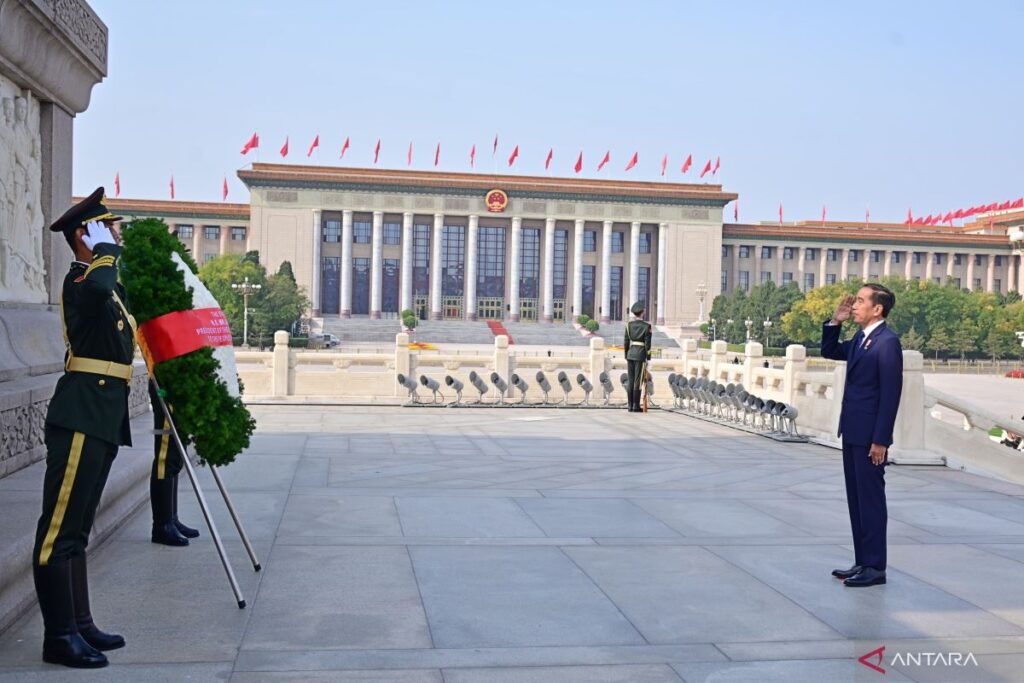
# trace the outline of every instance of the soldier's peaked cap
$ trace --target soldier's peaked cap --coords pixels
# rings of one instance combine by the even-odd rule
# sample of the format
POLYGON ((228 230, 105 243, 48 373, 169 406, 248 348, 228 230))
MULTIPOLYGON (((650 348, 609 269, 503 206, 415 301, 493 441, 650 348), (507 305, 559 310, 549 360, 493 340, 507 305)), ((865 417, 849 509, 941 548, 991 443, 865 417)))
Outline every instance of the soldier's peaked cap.
POLYGON ((630 309, 633 314, 638 316, 644 313, 645 308, 643 302, 635 302, 630 309))
POLYGON ((105 191, 101 185, 93 193, 70 208, 49 227, 52 232, 64 232, 76 229, 90 222, 99 220, 108 221, 119 221, 122 217, 113 215, 103 203, 105 191))

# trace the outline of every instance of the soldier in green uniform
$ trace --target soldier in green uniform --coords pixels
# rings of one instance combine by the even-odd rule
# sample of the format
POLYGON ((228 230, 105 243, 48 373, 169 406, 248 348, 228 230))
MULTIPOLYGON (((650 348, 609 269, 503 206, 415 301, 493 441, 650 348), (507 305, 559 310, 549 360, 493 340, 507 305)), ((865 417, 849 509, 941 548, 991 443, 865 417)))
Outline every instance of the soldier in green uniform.
POLYGON ((154 460, 151 472, 150 487, 152 515, 153 520, 151 542, 171 546, 188 546, 190 538, 199 537, 199 531, 187 526, 179 521, 177 515, 178 476, 184 464, 182 456, 171 435, 170 424, 163 411, 151 382, 149 392, 153 411, 155 440, 154 449, 154 460))
POLYGON ((76 258, 63 282, 60 305, 66 346, 65 373, 58 381, 45 418, 46 470, 44 478, 42 513, 38 523, 33 554, 33 576, 45 627, 43 661, 78 668, 106 667, 108 660, 102 652, 125 646, 124 637, 103 632, 95 624, 91 615, 86 565, 86 549, 96 510, 119 445, 131 445, 128 398, 135 342, 135 321, 126 307, 124 289, 117 281, 118 237, 111 229, 120 218, 112 215, 102 203, 103 187, 68 211, 49 228, 64 235, 76 258))
POLYGON ((645 308, 641 302, 635 302, 631 308, 633 317, 625 326, 624 350, 627 364, 629 386, 628 395, 628 412, 642 412, 641 401, 642 392, 647 372, 647 363, 651 358, 652 326, 642 319, 645 308))

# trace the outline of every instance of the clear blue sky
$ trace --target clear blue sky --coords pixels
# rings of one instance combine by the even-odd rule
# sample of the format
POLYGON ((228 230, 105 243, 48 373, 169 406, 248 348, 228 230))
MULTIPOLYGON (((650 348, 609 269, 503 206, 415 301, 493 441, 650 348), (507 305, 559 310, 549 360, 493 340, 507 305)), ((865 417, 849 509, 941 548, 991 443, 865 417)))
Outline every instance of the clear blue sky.
POLYGON ((523 2, 511 3, 445 2, 180 1, 90 0, 110 30, 109 77, 94 89, 91 107, 76 121, 74 191, 80 195, 103 183, 111 194, 115 172, 120 172, 123 197, 167 198, 169 176, 174 174, 178 199, 219 200, 222 177, 228 175, 231 202, 249 199, 235 172, 254 159, 238 153, 253 131, 260 132, 260 160, 275 161, 286 134, 292 142, 288 162, 305 163, 306 150, 317 132, 323 145, 314 163, 335 164, 345 135, 353 140, 344 165, 370 166, 375 140, 382 138, 381 166, 405 169, 407 145, 414 141, 414 168, 432 169, 434 145, 441 141, 441 170, 468 170, 468 149, 477 143, 477 170, 493 170, 490 152, 495 133, 500 133, 499 170, 515 143, 522 150, 515 172, 541 175, 548 148, 555 147, 553 173, 568 176, 581 149, 588 176, 609 148, 611 177, 658 180, 662 155, 669 153, 669 179, 680 181, 679 168, 687 153, 695 156, 690 182, 707 159, 721 156, 720 182, 741 195, 740 221, 776 220, 780 200, 787 220, 818 218, 825 203, 831 218, 861 220, 868 205, 873 221, 903 221, 909 206, 916 215, 1024 196, 1024 140, 1021 136, 1024 2, 523 2), (641 164, 627 175, 622 170, 634 150, 641 164))

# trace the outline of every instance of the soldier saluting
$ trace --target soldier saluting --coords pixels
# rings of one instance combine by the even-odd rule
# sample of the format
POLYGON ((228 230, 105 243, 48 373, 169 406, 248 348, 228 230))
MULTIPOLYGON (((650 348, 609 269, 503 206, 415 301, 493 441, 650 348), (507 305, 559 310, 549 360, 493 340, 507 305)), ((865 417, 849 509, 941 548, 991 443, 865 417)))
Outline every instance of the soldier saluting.
POLYGON ((641 401, 642 391, 647 373, 646 363, 650 360, 652 336, 652 328, 650 324, 642 319, 645 309, 643 303, 637 302, 630 308, 634 318, 629 321, 625 327, 624 347, 627 364, 629 388, 628 392, 628 412, 642 412, 641 401))
POLYGON ((125 291, 117 280, 117 260, 121 252, 115 224, 121 218, 111 214, 102 202, 104 191, 102 187, 71 208, 49 228, 62 233, 76 258, 64 280, 61 295, 61 312, 66 347, 65 373, 58 382, 45 419, 45 439, 47 453, 42 512, 38 523, 33 554, 33 576, 44 623, 43 661, 78 668, 106 667, 108 660, 101 651, 124 647, 124 637, 103 632, 93 622, 90 608, 85 552, 97 507, 113 461, 120 445, 131 445, 128 398, 135 342, 135 321, 125 305, 125 291))

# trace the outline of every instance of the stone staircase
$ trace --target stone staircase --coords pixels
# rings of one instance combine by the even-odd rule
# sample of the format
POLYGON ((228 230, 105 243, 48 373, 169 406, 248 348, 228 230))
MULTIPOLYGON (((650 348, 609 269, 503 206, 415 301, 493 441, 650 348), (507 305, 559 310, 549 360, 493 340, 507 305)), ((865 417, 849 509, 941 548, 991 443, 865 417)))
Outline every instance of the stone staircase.
POLYGON ((517 345, 554 346, 576 346, 585 347, 589 346, 589 340, 578 332, 571 323, 504 322, 504 326, 514 338, 517 345))
MULTIPOLYGON (((611 321, 613 322, 601 324, 597 334, 605 338, 606 344, 613 345, 622 345, 625 332, 625 323, 621 321, 611 321)), ((673 348, 679 348, 677 341, 655 327, 653 331, 652 340, 652 346, 656 347, 673 348)))
POLYGON ((338 337, 342 342, 363 342, 394 343, 395 335, 401 331, 401 322, 396 319, 372 320, 367 317, 357 317, 349 319, 329 318, 324 318, 322 329, 323 333, 331 333, 338 337))

